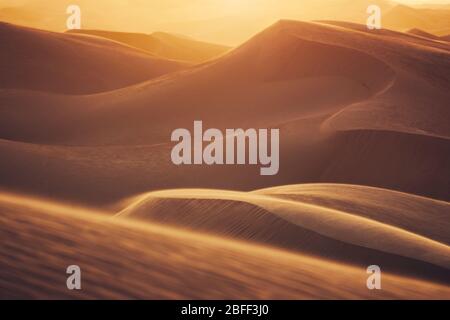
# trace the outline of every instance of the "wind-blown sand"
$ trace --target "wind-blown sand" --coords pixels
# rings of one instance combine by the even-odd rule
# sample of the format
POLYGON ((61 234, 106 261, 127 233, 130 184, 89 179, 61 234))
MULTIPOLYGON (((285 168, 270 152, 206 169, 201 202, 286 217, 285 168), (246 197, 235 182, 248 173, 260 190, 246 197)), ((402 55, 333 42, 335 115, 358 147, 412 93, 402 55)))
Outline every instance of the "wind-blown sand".
POLYGON ((125 219, 112 219, 94 212, 72 208, 39 200, 2 193, 0 197, 0 235, 2 239, 0 269, 1 298, 108 298, 235 299, 241 298, 256 299, 345 298, 360 299, 417 298, 426 299, 449 297, 450 287, 400 276, 383 274, 382 290, 372 292, 365 287, 367 275, 364 268, 358 268, 323 260, 220 238, 193 233, 151 224, 134 223, 125 219), (67 291, 65 270, 69 264, 78 264, 82 270, 82 291, 67 291))

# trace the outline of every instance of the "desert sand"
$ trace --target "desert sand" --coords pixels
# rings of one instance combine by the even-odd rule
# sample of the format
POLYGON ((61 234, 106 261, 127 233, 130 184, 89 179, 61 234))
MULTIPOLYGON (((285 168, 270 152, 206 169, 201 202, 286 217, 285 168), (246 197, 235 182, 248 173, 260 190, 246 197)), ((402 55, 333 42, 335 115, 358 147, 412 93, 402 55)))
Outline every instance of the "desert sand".
MULTIPOLYGON (((214 57, 194 60, 186 56, 173 60, 172 53, 145 48, 112 32, 102 36, 48 32, 1 23, 0 36, 9 42, 1 54, 6 74, 0 76, 0 229, 0 285, 2 298, 267 298, 450 299, 450 209, 449 205, 450 119, 450 43, 421 33, 384 30, 370 32, 359 24, 328 21, 310 22, 282 20, 267 28, 238 47, 214 57), (209 128, 280 128, 280 173, 272 177, 259 176, 258 168, 246 166, 174 166, 170 160, 170 135, 173 129, 190 127, 194 120, 202 120, 209 128), (78 293, 65 289, 65 267, 71 263, 82 266, 84 290, 78 293), (383 291, 370 291, 365 287, 367 265, 380 264, 383 271, 383 291), (26 55, 33 48, 33 60, 26 55)), ((203 45, 184 39, 205 52, 203 45)))

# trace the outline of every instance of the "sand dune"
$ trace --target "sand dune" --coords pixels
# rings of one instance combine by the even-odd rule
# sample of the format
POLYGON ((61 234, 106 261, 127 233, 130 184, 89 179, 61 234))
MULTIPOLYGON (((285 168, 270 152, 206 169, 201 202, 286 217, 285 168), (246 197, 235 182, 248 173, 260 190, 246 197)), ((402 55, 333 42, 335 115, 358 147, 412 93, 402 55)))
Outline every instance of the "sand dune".
MULTIPOLYGON (((314 24, 295 22, 280 22, 216 62, 164 81, 153 82, 111 93, 105 96, 93 97, 85 101, 90 107, 107 102, 109 114, 104 124, 110 127, 109 141, 101 140, 97 131, 104 131, 103 124, 89 111, 90 117, 79 122, 79 126, 88 125, 90 121, 98 121, 86 138, 71 139, 78 144, 101 144, 122 142, 111 140, 121 136, 124 143, 142 142, 136 137, 123 137, 124 133, 120 126, 126 126, 128 136, 130 120, 136 125, 134 130, 143 131, 142 126, 148 126, 148 113, 152 113, 153 122, 162 119, 168 108, 172 111, 186 110, 189 121, 196 115, 216 122, 220 110, 220 117, 230 118, 235 109, 247 104, 244 112, 251 112, 256 108, 270 116, 274 123, 286 121, 286 118, 325 113, 332 106, 336 112, 345 105, 361 101, 366 104, 383 99, 395 105, 388 112, 394 113, 397 102, 405 102, 406 97, 401 95, 405 90, 416 89, 421 93, 433 93, 436 98, 435 114, 446 113, 442 106, 448 97, 448 92, 437 89, 433 80, 447 80, 447 52, 409 43, 398 44, 388 37, 372 35, 368 40, 366 34, 314 24), (316 88, 326 89, 331 99, 318 99, 316 88), (443 67, 426 69, 431 56, 443 67), (169 94, 177 90, 177 96, 163 102, 161 97, 169 94), (262 98, 274 105, 283 106, 271 111, 262 98), (233 97, 226 99, 223 93, 233 89, 233 97), (128 121, 124 121, 121 113, 126 107, 128 121), (247 86, 241 89, 236 86, 245 81, 247 86), (255 91, 260 94, 251 99, 247 98, 255 91), (216 94, 214 100, 205 90, 216 94), (143 123, 138 123, 137 117, 142 120, 145 115, 143 123), (298 90, 306 86, 308 91, 298 90), (370 99, 374 94, 377 100, 370 99), (156 103, 161 107, 155 110, 156 103), (264 47, 263 53, 257 53, 264 47), (338 63, 333 63, 334 59, 338 59, 338 63), (384 50, 387 45, 390 51, 384 50), (195 105, 203 105, 201 109, 195 105), (319 102, 312 102, 313 98, 319 102)), ((408 124, 398 123, 403 117, 393 118, 386 129, 405 130, 415 133, 427 132, 431 134, 447 136, 443 123, 437 126, 442 117, 434 116, 429 122, 429 127, 416 128, 408 124)), ((426 116, 425 101, 418 101, 409 105, 411 117, 426 116)), ((160 140, 161 124, 146 129, 146 143, 151 135, 154 140, 160 140)), ((81 107, 76 110, 77 116, 82 117, 88 107, 81 107)), ((383 129, 381 121, 372 121, 374 129, 383 129)), ((165 118, 166 123, 169 119, 172 126, 177 125, 174 120, 165 118)), ((353 126, 357 125, 365 118, 361 117, 353 126)), ((256 119, 268 123, 269 119, 256 119)), ((70 98, 65 104, 71 104, 70 98)), ((41 142, 52 142, 48 139, 41 142)), ((232 119, 226 119, 232 124, 232 119)), ((380 110, 385 113, 389 110, 380 110)))
POLYGON ((167 73, 179 70, 186 67, 185 63, 150 56, 141 51, 104 39, 79 35, 62 34, 21 27, 0 22, 0 40, 2 44, 2 49, 0 53, 0 88, 23 89, 70 94, 85 94, 112 90, 154 78, 167 73))
POLYGON ((448 218, 450 207, 448 202, 440 201, 404 193, 384 189, 353 185, 331 184, 302 184, 269 188, 255 191, 254 193, 294 200, 351 213, 403 229, 446 244, 450 245, 450 236, 447 232, 450 228, 450 222, 448 218))
POLYGON ((303 201, 304 189, 308 190, 308 186, 301 185, 274 188, 253 193, 247 193, 219 190, 183 189, 153 192, 142 196, 128 207, 119 213, 118 217, 130 217, 212 233, 256 242, 360 265, 366 265, 375 260, 387 270, 403 274, 407 273, 449 281, 448 272, 450 265, 450 242, 448 237, 450 206, 446 203, 385 190, 360 187, 333 185, 313 185, 321 197, 316 202, 314 198, 308 202, 303 201), (337 189, 341 192, 330 196, 331 191, 337 189), (347 205, 338 197, 339 194, 347 201, 347 205), (359 201, 353 202, 349 200, 358 197, 359 201), (352 209, 359 206, 358 212, 352 209), (428 226, 421 227, 426 222, 428 226))
POLYGON ((2 186, 29 193, 56 196, 85 203, 104 204, 145 191, 181 187, 224 188, 252 190, 269 186, 306 182, 335 182, 376 186, 448 200, 449 151, 448 104, 450 97, 448 87, 450 70, 448 44, 398 32, 388 31, 369 33, 353 24, 342 25, 281 21, 260 33, 243 45, 218 59, 201 66, 129 87, 96 95, 66 96, 18 90, 0 90, 0 135, 3 151, 2 163, 3 173, 2 186), (196 119, 202 119, 206 126, 219 128, 278 127, 281 131, 281 158, 283 162, 279 176, 259 178, 254 168, 234 166, 226 167, 178 168, 167 161, 170 150, 169 136, 174 128, 190 128, 196 119), (45 175, 46 187, 35 185, 25 178, 29 175, 45 175), (27 161, 10 161, 25 154, 29 157, 27 161), (104 160, 117 170, 104 166, 104 160), (24 179, 15 178, 17 171, 24 179), (172 117, 175 113, 184 117, 172 117))
POLYGON ((383 290, 373 291, 367 290, 365 269, 342 265, 328 261, 210 236, 193 233, 151 224, 135 223, 126 219, 110 219, 101 214, 25 197, 2 193, 0 197, 0 235, 2 239, 0 267, 1 298, 162 298, 189 299, 202 298, 215 299, 234 298, 273 299, 326 298, 381 299, 404 298, 448 298, 450 294, 449 287, 406 277, 383 273, 382 284, 383 290), (65 270, 70 263, 80 265, 82 272, 82 291, 68 291, 65 286, 65 270))
MULTIPOLYGON (((150 82, 82 100, 78 98, 64 99, 66 118, 48 119, 48 139, 40 139, 40 143, 53 143, 52 139, 57 139, 65 144, 71 143, 79 145, 136 144, 147 144, 166 141, 173 127, 191 124, 193 119, 200 118, 218 127, 246 124, 244 115, 251 115, 258 109, 261 115, 252 121, 253 125, 284 122, 290 119, 311 114, 318 114, 338 109, 345 105, 366 99, 389 84, 394 74, 389 66, 368 54, 333 43, 328 43, 305 38, 309 31, 322 32, 328 28, 312 24, 280 22, 229 54, 209 64, 163 80, 150 82), (57 129, 58 135, 52 133, 52 124, 66 127, 67 132, 57 129), (174 119, 166 115, 176 112, 183 112, 183 119, 174 119), (69 125, 75 115, 78 120, 76 129, 69 125), (329 91, 326 96, 321 95, 324 90, 329 91), (333 59, 338 59, 338 63, 333 63, 333 59), (291 32, 292 27, 298 34, 291 32)), ((41 114, 49 113, 54 104, 53 97, 40 97, 35 104, 41 114)), ((11 123, 15 128, 15 137, 2 134, 3 138, 26 141, 31 138, 20 133, 21 123, 11 123)), ((329 38, 347 34, 336 30, 329 38)), ((24 107, 18 102, 15 109, 24 107)))
POLYGON ((181 61, 185 61, 189 63, 200 63, 217 57, 223 54, 231 48, 228 47, 199 41, 186 37, 168 33, 161 32, 157 32, 150 34, 115 32, 96 30, 91 30, 82 29, 78 30, 70 30, 69 33, 74 34, 84 34, 97 36, 109 39, 123 43, 133 47, 141 49, 161 58, 181 61))

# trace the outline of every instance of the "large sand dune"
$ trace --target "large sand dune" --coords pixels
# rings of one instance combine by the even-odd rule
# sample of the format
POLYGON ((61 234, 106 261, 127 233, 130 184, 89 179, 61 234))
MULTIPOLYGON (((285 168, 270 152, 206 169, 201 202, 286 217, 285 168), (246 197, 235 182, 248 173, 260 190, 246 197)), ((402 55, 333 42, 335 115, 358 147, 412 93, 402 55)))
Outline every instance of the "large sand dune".
POLYGON ((98 204, 104 204, 144 191, 180 187, 228 188, 249 190, 275 185, 309 182, 335 182, 377 186, 446 200, 450 199, 448 182, 450 153, 448 119, 450 54, 448 43, 387 30, 369 32, 354 24, 328 24, 281 21, 251 39, 247 43, 218 59, 197 67, 136 85, 105 93, 85 96, 66 96, 18 90, 0 90, 0 135, 2 139, 4 179, 2 185, 16 190, 98 204), (255 167, 176 167, 170 163, 170 133, 177 127, 191 128, 193 120, 203 119, 205 126, 218 128, 277 127, 281 129, 281 169, 276 177, 259 177, 255 167), (45 175, 46 187, 33 185, 28 179, 15 179, 16 172, 24 176, 45 175), (28 161, 12 161, 8 159, 20 159, 23 154, 29 155, 28 161), (116 169, 103 165, 104 160, 116 169))
MULTIPOLYGON (((80 97, 64 98, 65 116, 47 120, 48 138, 38 140, 42 143, 70 143, 78 145, 145 144, 165 142, 174 127, 192 125, 193 119, 201 119, 211 125, 219 128, 246 124, 248 117, 258 111, 260 116, 252 118, 252 126, 273 125, 308 115, 336 111, 346 105, 367 99, 390 84, 395 74, 389 66, 371 55, 337 43, 337 37, 346 35, 353 40, 353 35, 328 27, 290 22, 280 22, 253 38, 245 44, 219 59, 201 67, 171 76, 109 93, 86 98, 80 97), (330 30, 335 32, 323 41, 306 38, 314 36, 309 29, 318 33, 330 30), (65 126, 65 132, 59 129, 56 136, 52 125, 65 126), (77 116, 77 128, 67 125, 77 116), (175 118, 168 115, 177 113, 183 114, 182 118, 175 118)), ((50 96, 37 97, 34 104, 41 114, 49 114, 59 101, 50 96)), ((9 124, 15 127, 14 135, 8 134, 6 125, 2 128, 4 138, 27 141, 34 138, 20 131, 20 122, 9 124)), ((19 102, 14 109, 30 108, 19 102)))
POLYGON ((384 272, 382 279, 382 290, 369 291, 366 287, 366 268, 358 268, 287 252, 206 235, 197 234, 152 224, 134 223, 125 219, 112 219, 98 213, 26 197, 2 193, 0 197, 0 235, 2 239, 0 269, 0 298, 124 298, 227 299, 246 298, 261 299, 337 298, 368 299, 419 298, 423 299, 448 298, 450 294, 450 287, 402 276, 394 276, 384 272), (82 272, 82 291, 69 291, 66 287, 66 267, 73 264, 80 265, 82 272))
POLYGON ((2 46, 0 53, 0 88, 23 89, 70 94, 84 94, 112 90, 147 80, 171 72, 185 68, 187 64, 150 55, 136 49, 105 39, 87 36, 56 33, 21 27, 0 22, 0 39, 2 46))

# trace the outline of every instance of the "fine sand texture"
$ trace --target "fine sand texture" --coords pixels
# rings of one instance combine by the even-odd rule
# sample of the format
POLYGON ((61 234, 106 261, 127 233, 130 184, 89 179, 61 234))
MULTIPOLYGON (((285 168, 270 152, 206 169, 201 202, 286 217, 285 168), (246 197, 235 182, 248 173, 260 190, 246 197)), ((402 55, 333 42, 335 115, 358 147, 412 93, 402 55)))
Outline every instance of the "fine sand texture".
POLYGON ((128 299, 132 298, 179 299, 297 299, 305 298, 362 299, 387 299, 404 298, 429 299, 450 297, 450 287, 403 276, 383 275, 382 290, 367 290, 365 269, 278 250, 212 236, 197 234, 154 224, 133 223, 125 219, 112 219, 100 213, 20 196, 2 193, 0 197, 0 235, 2 239, 0 267, 0 298, 47 298, 70 299, 79 298, 128 299), (82 270, 82 291, 67 291, 65 269, 71 264, 79 265, 82 270))

